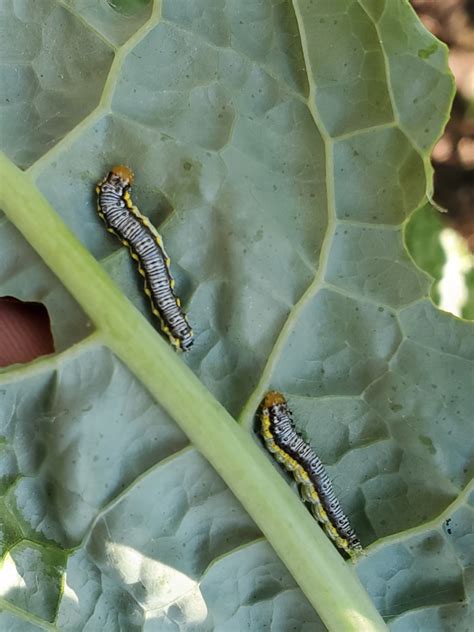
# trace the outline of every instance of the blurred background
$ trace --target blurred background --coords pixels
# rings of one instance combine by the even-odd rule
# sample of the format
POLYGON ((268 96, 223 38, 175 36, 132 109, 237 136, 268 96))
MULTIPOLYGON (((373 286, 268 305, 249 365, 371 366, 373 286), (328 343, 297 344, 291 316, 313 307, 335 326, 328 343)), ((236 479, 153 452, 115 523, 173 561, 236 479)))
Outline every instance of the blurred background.
POLYGON ((448 125, 443 136, 433 150, 432 159, 434 170, 434 201, 445 209, 446 213, 436 212, 429 204, 415 212, 407 225, 406 237, 407 246, 416 263, 436 279, 431 296, 440 308, 467 319, 474 320, 474 57, 474 0, 412 0, 412 5, 427 28, 449 46, 449 64, 455 78, 457 91, 448 125))
MULTIPOLYGON (((411 0, 412 5, 426 27, 449 47, 449 63, 455 78, 457 90, 449 123, 443 136, 434 149, 432 156, 434 171, 434 201, 447 212, 442 213, 432 205, 428 204, 414 212, 406 226, 406 245, 415 262, 435 279, 432 289, 432 299, 441 309, 474 321, 474 0, 411 0)), ((25 303, 9 297, 0 298, 0 366, 30 361, 36 357, 54 352, 47 309, 36 303, 25 303)), ((150 0, 108 0, 114 10, 132 16, 147 9, 150 0)))

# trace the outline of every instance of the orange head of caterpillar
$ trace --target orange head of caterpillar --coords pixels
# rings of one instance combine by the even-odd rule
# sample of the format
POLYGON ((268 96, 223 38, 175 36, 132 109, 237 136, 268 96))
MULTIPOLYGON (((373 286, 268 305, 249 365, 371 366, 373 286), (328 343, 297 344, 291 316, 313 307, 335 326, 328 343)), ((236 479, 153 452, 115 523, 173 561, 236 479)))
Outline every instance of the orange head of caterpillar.
POLYGON ((132 185, 134 178, 134 174, 131 169, 126 166, 122 165, 118 165, 113 167, 110 171, 111 173, 119 178, 123 181, 125 185, 132 185))
POLYGON ((267 408, 277 405, 286 404, 285 398, 280 392, 276 391, 269 391, 265 396, 262 402, 262 407, 267 408))

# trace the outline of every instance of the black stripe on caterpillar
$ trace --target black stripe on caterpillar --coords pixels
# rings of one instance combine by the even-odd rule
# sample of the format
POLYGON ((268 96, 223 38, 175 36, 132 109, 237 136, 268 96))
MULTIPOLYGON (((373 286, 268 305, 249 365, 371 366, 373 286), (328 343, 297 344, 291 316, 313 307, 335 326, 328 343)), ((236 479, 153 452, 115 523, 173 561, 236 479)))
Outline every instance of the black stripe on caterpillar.
POLYGON ((331 482, 321 461, 310 445, 306 443, 296 431, 286 400, 282 394, 276 391, 272 391, 267 393, 260 406, 260 430, 266 447, 278 461, 292 474, 299 486, 301 497, 308 505, 312 513, 324 529, 326 533, 345 554, 350 557, 357 557, 362 551, 361 544, 342 509, 333 489, 331 482))
POLYGON ((176 348, 186 351, 190 349, 194 340, 192 330, 182 308, 180 300, 174 293, 175 282, 170 273, 170 260, 163 246, 162 238, 146 216, 142 215, 131 200, 130 189, 134 177, 132 172, 128 167, 121 165, 113 168, 97 186, 96 191, 98 198, 98 213, 109 231, 118 237, 123 245, 127 246, 133 259, 137 262, 139 272, 145 279, 145 292, 150 300, 153 314, 160 319, 162 329, 176 348))

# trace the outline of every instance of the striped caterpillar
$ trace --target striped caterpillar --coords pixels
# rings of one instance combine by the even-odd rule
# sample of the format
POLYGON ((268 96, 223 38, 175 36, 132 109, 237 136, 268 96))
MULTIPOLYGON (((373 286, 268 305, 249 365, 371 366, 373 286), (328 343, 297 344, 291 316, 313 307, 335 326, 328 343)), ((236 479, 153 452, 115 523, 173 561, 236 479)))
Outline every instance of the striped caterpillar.
POLYGON ((131 200, 130 189, 134 176, 129 168, 121 165, 113 167, 107 175, 96 187, 99 215, 106 225, 108 231, 116 235, 129 250, 132 258, 138 263, 138 270, 145 280, 145 293, 150 299, 153 314, 160 319, 163 332, 167 334, 173 346, 184 351, 189 350, 193 343, 193 333, 181 306, 180 300, 174 293, 175 282, 170 273, 170 260, 164 249, 161 237, 147 217, 143 216, 131 200))
POLYGON ((301 498, 310 506, 311 512, 337 547, 350 557, 355 557, 363 551, 361 545, 338 501, 333 490, 331 482, 321 461, 310 446, 296 432, 293 421, 284 396, 280 392, 272 391, 267 393, 262 402, 260 417, 261 425, 260 430, 266 447, 272 454, 293 476, 299 486, 301 498))

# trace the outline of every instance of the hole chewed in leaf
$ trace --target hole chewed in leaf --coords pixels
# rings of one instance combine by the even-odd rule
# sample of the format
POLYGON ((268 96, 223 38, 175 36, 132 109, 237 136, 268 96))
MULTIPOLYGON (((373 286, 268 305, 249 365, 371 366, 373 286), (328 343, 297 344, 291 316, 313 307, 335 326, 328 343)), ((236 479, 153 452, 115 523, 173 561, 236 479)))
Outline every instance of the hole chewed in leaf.
POLYGON ((0 298, 0 367, 5 367, 14 364, 29 362, 40 356, 49 354, 54 352, 54 344, 50 324, 50 319, 46 308, 43 304, 35 302, 24 302, 9 296, 0 298))

